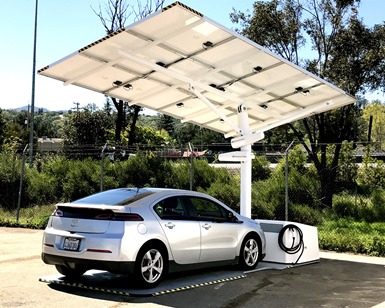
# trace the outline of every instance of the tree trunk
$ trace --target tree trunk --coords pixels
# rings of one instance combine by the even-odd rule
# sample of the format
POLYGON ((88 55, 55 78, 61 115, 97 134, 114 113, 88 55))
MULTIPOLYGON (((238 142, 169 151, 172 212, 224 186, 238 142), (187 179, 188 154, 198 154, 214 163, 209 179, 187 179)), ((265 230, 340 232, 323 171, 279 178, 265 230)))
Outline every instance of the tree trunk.
POLYGON ((133 111, 131 119, 129 135, 128 145, 133 145, 135 142, 135 131, 136 123, 138 119, 139 113, 142 107, 134 105, 136 106, 133 106, 133 111))
POLYGON ((121 135, 124 118, 124 102, 121 100, 119 100, 119 101, 112 97, 113 98, 111 98, 116 108, 117 112, 116 124, 115 131, 115 141, 116 143, 120 143, 121 139, 121 135))
POLYGON ((335 186, 335 184, 336 172, 335 172, 329 168, 326 168, 322 170, 317 171, 320 179, 321 192, 321 204, 322 208, 331 208, 332 206, 332 200, 334 192, 335 186))

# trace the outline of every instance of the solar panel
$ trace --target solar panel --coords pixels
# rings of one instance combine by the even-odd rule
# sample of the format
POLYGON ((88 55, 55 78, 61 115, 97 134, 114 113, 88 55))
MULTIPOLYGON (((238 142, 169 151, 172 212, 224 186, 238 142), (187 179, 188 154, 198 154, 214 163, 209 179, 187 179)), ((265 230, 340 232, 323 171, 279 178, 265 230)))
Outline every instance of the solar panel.
POLYGON ((233 31, 226 28, 179 2, 175 3, 129 26, 103 38, 54 63, 39 70, 39 74, 62 81, 66 85, 72 84, 123 100, 131 104, 137 105, 222 133, 227 137, 239 136, 256 132, 262 132, 286 123, 352 103, 356 100, 340 89, 280 57, 233 31), (239 115, 242 110, 246 112, 247 117, 239 115))
POLYGON ((66 85, 72 84, 91 90, 180 119, 184 122, 190 122, 221 133, 226 137, 232 137, 232 146, 242 150, 223 154, 218 158, 229 161, 237 161, 241 163, 241 214, 251 217, 251 172, 253 155, 251 151, 251 144, 263 138, 263 132, 278 126, 309 116, 353 103, 355 99, 340 89, 280 57, 233 31, 226 28, 179 2, 175 3, 125 28, 115 32, 38 71, 39 74, 62 81, 66 85))

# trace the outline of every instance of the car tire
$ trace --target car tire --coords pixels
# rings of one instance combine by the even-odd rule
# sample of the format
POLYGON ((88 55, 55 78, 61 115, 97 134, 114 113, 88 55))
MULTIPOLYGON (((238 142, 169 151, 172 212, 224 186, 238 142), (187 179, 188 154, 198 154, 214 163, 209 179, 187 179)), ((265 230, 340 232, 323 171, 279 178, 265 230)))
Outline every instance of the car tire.
POLYGON ((240 252, 239 257, 239 265, 242 270, 250 270, 254 269, 257 265, 259 261, 260 257, 260 242, 258 236, 254 235, 249 235, 247 236, 246 236, 242 243, 240 252))
POLYGON ((72 278, 76 278, 82 276, 86 271, 86 269, 80 267, 76 267, 73 269, 70 268, 64 265, 55 265, 56 268, 59 273, 67 277, 72 278))
POLYGON ((157 244, 147 244, 141 248, 137 256, 135 264, 134 273, 135 282, 139 287, 146 288, 152 288, 157 286, 161 281, 166 274, 168 267, 168 263, 167 252, 161 245, 157 244))

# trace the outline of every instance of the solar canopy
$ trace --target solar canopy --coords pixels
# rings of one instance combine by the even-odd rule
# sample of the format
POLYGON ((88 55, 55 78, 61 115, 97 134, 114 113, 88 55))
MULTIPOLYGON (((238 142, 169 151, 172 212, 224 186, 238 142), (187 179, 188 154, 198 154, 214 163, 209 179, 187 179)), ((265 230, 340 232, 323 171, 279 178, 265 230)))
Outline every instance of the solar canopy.
POLYGON ((152 15, 93 43, 62 59, 38 71, 42 75, 63 81, 65 85, 76 85, 144 107, 222 133, 227 137, 241 136, 246 133, 262 132, 286 123, 352 103, 355 99, 338 88, 283 59, 255 43, 226 28, 179 2, 175 3, 152 15), (246 111, 246 116, 238 116, 242 111, 246 111))
POLYGON ((343 106, 354 102, 355 99, 336 87, 281 58, 253 42, 226 28, 179 2, 175 2, 161 11, 95 42, 59 61, 38 71, 42 75, 63 81, 66 86, 72 84, 85 88, 172 116, 224 134, 225 137, 232 137, 232 146, 242 150, 221 154, 219 160, 236 161, 241 162, 241 214, 251 217, 251 172, 253 155, 251 149, 251 144, 263 138, 263 132, 275 127, 315 114, 343 106))

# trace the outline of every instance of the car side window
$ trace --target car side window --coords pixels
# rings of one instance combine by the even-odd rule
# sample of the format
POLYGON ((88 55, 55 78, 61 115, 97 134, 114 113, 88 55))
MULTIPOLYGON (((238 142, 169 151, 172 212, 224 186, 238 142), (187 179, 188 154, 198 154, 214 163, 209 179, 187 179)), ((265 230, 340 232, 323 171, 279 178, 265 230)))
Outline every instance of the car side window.
POLYGON ((196 197, 190 197, 191 207, 191 211, 196 218, 196 219, 200 220, 221 221, 225 221, 226 219, 226 212, 227 212, 223 207, 216 203, 208 199, 196 197))
POLYGON ((184 204, 182 200, 178 197, 170 197, 165 199, 164 199, 156 204, 154 207, 155 212, 157 213, 160 218, 165 219, 186 219, 188 215, 186 214, 188 213, 184 204))

